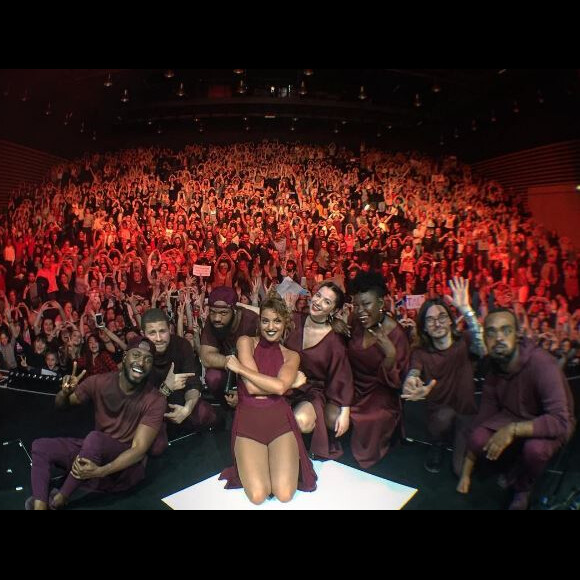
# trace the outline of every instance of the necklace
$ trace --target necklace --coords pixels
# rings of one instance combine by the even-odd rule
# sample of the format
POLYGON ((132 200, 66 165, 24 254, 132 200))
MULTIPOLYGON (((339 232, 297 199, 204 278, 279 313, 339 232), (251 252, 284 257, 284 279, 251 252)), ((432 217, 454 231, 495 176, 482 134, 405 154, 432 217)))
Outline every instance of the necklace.
POLYGON ((371 331, 373 331, 375 330, 384 323, 386 316, 385 314, 382 319, 378 322, 372 326, 365 330, 371 331))
POLYGON ((325 320, 321 322, 314 320, 310 314, 309 313, 308 317, 311 321, 313 323, 319 325, 323 325, 327 324, 327 320, 325 320))

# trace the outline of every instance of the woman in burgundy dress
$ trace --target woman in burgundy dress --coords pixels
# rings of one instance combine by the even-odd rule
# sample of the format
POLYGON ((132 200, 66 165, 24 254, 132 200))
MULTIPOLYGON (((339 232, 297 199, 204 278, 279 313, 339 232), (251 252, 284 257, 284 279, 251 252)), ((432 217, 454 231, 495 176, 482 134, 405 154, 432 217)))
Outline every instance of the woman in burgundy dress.
POLYGON ((287 338, 286 346, 300 354, 301 362, 300 369, 306 376, 308 383, 298 391, 291 391, 287 395, 293 408, 297 423, 303 433, 312 433, 310 452, 318 458, 335 459, 342 455, 342 449, 338 440, 349 428, 350 407, 354 393, 352 374, 347 355, 344 332, 346 325, 334 317, 344 305, 344 292, 334 283, 329 281, 322 284, 313 296, 307 313, 294 313, 295 328, 287 338))
POLYGON ((348 345, 348 354, 353 374, 355 393, 350 415, 352 427, 351 452, 362 468, 368 468, 382 459, 389 450, 390 442, 400 421, 402 408, 400 390, 407 371, 410 349, 406 333, 397 322, 384 313, 384 299, 386 291, 384 278, 378 273, 360 271, 354 280, 352 289, 353 299, 352 337, 348 345))
POLYGON ((281 345, 291 324, 291 315, 285 303, 278 295, 267 297, 260 309, 260 338, 243 336, 237 340, 237 357, 233 355, 227 357, 227 368, 238 375, 238 390, 239 400, 232 429, 232 453, 235 465, 223 471, 219 479, 227 479, 226 489, 243 487, 252 504, 260 504, 272 494, 284 503, 293 498, 297 488, 303 491, 314 491, 316 487, 316 475, 309 459, 291 408, 284 396, 286 390, 299 388, 305 381, 305 377, 299 370, 300 358, 297 353, 281 345))

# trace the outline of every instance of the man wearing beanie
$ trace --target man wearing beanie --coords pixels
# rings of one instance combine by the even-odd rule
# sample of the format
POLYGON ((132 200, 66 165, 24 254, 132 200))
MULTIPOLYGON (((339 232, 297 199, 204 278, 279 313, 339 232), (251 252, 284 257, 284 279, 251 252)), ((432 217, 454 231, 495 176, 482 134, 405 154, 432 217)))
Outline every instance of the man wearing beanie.
POLYGON ((208 324, 204 327, 201 337, 201 361, 206 369, 205 380, 210 391, 221 402, 224 398, 224 389, 227 377, 226 368, 226 357, 234 353, 236 343, 240 336, 257 336, 259 327, 259 316, 251 310, 237 307, 237 295, 235 290, 229 287, 223 286, 215 288, 210 294, 208 300, 209 308, 208 324))

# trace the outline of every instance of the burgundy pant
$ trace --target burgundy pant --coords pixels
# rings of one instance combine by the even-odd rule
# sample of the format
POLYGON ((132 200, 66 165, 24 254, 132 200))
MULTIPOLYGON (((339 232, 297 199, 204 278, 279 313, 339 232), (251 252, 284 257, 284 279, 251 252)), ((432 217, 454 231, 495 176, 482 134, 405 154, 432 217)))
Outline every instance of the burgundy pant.
POLYGON ((467 439, 468 429, 473 419, 473 415, 465 415, 459 414, 451 407, 444 405, 428 405, 426 427, 434 444, 444 444, 453 434, 453 468, 456 475, 460 475, 467 446, 467 439))
MULTIPOLYGON (((513 450, 516 457, 513 473, 515 491, 531 491, 535 482, 545 469, 549 461, 562 445, 561 441, 553 439, 533 438, 518 440, 513 450)), ((495 431, 484 427, 477 427, 472 432, 469 438, 468 447, 471 452, 479 457, 483 452, 483 448, 495 431)))
MULTIPOLYGON (((206 401, 199 399, 190 416, 178 426, 174 425, 177 429, 187 432, 198 431, 201 429, 205 429, 216 426, 218 422, 218 416, 215 408, 206 401)), ((168 445, 167 426, 169 422, 165 421, 157 437, 153 443, 148 453, 151 456, 159 456, 167 449, 168 445)))
MULTIPOLYGON (((36 439, 32 445, 32 494, 35 499, 48 503, 51 469, 57 467, 70 471, 77 456, 88 459, 101 466, 111 462, 126 450, 131 447, 131 443, 122 443, 101 432, 93 431, 84 439, 65 438, 43 439, 36 439)), ((144 460, 126 469, 105 478, 89 480, 77 480, 69 473, 60 491, 65 497, 70 497, 77 488, 81 487, 95 491, 118 492, 127 490, 135 485, 144 478, 146 461, 144 460)))
POLYGON ((210 368, 206 369, 205 380, 209 390, 216 399, 220 400, 224 398, 224 390, 227 378, 227 374, 225 370, 210 368))

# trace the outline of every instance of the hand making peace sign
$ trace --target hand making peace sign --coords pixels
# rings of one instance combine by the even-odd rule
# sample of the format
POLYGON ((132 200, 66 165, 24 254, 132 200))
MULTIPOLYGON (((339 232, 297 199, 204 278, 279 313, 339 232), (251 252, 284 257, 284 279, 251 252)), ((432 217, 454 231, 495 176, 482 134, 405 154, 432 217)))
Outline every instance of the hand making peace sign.
POLYGON ((72 374, 63 377, 62 386, 62 390, 67 396, 72 394, 78 385, 82 380, 86 374, 86 370, 83 370, 77 377, 77 362, 73 361, 72 374))

